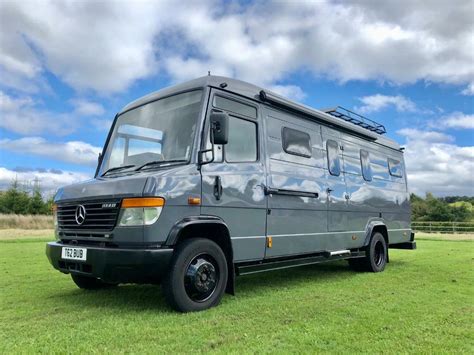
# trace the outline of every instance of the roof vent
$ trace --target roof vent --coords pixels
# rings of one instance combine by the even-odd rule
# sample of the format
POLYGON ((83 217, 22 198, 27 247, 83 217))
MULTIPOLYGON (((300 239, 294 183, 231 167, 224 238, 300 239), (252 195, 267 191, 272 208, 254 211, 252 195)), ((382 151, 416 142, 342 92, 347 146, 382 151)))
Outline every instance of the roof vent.
POLYGON ((351 111, 340 106, 335 106, 337 107, 327 109, 323 109, 322 111, 331 115, 337 118, 339 118, 358 126, 359 126, 368 130, 382 135, 386 133, 386 129, 385 126, 372 120, 351 111))

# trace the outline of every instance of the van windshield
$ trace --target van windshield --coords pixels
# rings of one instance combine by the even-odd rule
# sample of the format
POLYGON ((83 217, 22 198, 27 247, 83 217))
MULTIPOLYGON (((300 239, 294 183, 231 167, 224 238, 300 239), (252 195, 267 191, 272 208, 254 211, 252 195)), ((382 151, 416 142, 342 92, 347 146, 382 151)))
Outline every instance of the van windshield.
POLYGON ((197 123, 197 119, 201 108, 202 90, 196 90, 161 99, 136 108, 119 116, 116 123, 104 156, 99 175, 109 172, 127 171, 144 165, 151 162, 158 164, 173 161, 189 161, 197 123))

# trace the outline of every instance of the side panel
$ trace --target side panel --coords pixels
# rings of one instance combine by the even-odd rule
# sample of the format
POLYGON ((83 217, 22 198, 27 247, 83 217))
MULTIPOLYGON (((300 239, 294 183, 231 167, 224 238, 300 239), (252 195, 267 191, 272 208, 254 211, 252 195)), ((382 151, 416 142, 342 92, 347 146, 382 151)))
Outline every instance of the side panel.
POLYGON ((327 242, 326 191, 326 174, 323 168, 324 164, 320 126, 285 112, 272 109, 265 107, 263 110, 265 119, 266 133, 265 139, 267 151, 267 186, 272 189, 306 192, 318 194, 318 198, 303 196, 292 196, 273 194, 268 195, 269 213, 267 217, 267 235, 272 237, 272 248, 267 248, 265 256, 267 258, 325 250, 327 242), (288 153, 283 149, 282 138, 282 131, 285 127, 309 134, 311 147, 311 157, 300 156, 288 153))
POLYGON ((230 145, 237 143, 230 140, 240 138, 233 136, 232 127, 229 127, 229 145, 223 147, 216 147, 216 162, 201 166, 202 184, 202 202, 201 213, 205 215, 212 215, 220 217, 228 226, 233 247, 234 261, 241 261, 263 259, 265 250, 266 198, 264 193, 265 175, 265 168, 263 162, 262 130, 260 117, 252 118, 245 116, 245 110, 243 115, 238 114, 235 103, 249 105, 257 109, 256 105, 250 101, 241 99, 217 90, 212 90, 205 129, 205 132, 209 132, 208 119, 212 110, 227 111, 232 119, 241 119, 247 122, 252 122, 256 124, 258 141, 254 143, 259 147, 257 161, 251 162, 228 162, 230 145), (232 100, 233 102, 225 101, 226 109, 219 107, 214 107, 216 100, 213 99, 217 96, 232 100), (214 192, 219 179, 223 194, 218 198, 214 192))
POLYGON ((389 234, 389 243, 395 243, 408 240, 410 233, 410 220, 409 195, 407 191, 405 176, 396 177, 389 174, 388 158, 395 158, 403 164, 403 157, 402 153, 350 136, 345 136, 343 140, 344 171, 348 196, 348 218, 356 230, 365 228, 369 220, 376 219, 382 220, 387 227, 389 234), (367 181, 362 175, 360 152, 361 148, 368 152, 370 164, 371 180, 367 181))

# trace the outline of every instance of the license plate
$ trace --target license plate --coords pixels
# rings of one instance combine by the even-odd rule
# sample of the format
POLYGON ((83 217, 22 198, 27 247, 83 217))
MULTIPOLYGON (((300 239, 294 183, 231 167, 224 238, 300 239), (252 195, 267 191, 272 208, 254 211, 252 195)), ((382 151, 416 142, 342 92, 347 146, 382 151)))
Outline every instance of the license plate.
POLYGON ((64 259, 75 260, 79 260, 86 261, 87 253, 87 249, 85 248, 65 247, 62 248, 61 258, 64 259))

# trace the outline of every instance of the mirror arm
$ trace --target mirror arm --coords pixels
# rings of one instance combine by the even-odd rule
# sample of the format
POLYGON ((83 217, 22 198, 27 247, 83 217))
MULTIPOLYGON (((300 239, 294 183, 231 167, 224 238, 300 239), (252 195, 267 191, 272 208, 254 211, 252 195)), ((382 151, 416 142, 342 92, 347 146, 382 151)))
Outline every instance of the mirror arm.
POLYGON ((211 127, 210 131, 210 135, 211 147, 212 148, 204 150, 200 150, 198 154, 199 165, 203 165, 208 164, 214 162, 215 158, 214 151, 215 144, 214 146, 214 136, 213 131, 214 133, 214 127, 211 127), (203 159, 202 158, 205 153, 207 153, 210 152, 212 153, 212 157, 211 158, 209 161, 203 161, 203 159))

